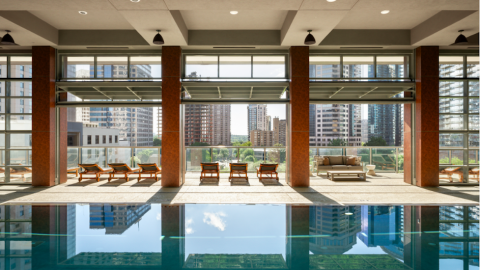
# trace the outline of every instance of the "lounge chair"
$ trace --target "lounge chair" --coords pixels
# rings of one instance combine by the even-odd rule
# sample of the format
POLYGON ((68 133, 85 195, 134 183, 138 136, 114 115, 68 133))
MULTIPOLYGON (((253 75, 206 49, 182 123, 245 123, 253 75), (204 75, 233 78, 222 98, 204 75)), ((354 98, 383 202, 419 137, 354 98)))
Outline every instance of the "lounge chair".
POLYGON ((79 167, 75 167, 73 168, 67 168, 67 174, 70 173, 75 173, 76 178, 77 177, 79 176, 79 172, 80 168, 79 167))
POLYGON ((109 172, 109 176, 108 181, 109 182, 113 179, 115 179, 114 175, 117 174, 122 174, 125 176, 116 179, 124 179, 128 182, 129 180, 128 175, 135 173, 139 173, 141 169, 132 169, 125 163, 111 163, 107 165, 113 169, 113 171, 109 172))
POLYGON ((21 178, 24 183, 26 181, 25 174, 30 174, 32 173, 32 169, 29 167, 20 166, 23 164, 13 164, 11 165, 19 166, 21 167, 11 167, 10 171, 10 175, 21 175, 21 178))
POLYGON ((216 179, 218 182, 219 180, 219 174, 220 170, 219 163, 201 163, 201 174, 200 179, 201 183, 204 179, 216 179), (210 176, 206 176, 206 174, 210 174, 210 176), (215 176, 212 175, 215 174, 215 176))
POLYGON ((111 169, 103 169, 96 164, 78 164, 78 166, 82 168, 84 171, 79 173, 80 175, 79 182, 80 182, 84 179, 96 179, 97 183, 100 179, 100 175, 103 174, 109 173, 113 170, 111 169), (85 175, 95 175, 95 178, 86 178, 82 177, 85 175))
POLYGON ((244 178, 248 183, 248 177, 247 173, 248 169, 248 163, 230 163, 230 172, 229 181, 232 181, 232 179, 237 178, 244 178), (233 176, 234 174, 238 174, 238 176, 233 176))
POLYGON ((463 182, 463 172, 461 169, 461 167, 450 167, 452 168, 447 168, 440 171, 440 174, 446 174, 447 176, 446 178, 441 176, 439 179, 448 179, 451 184, 453 181, 453 175, 458 175, 460 179, 459 182, 463 182))
POLYGON ((469 175, 472 175, 471 179, 473 180, 476 179, 478 183, 479 181, 479 174, 480 170, 477 166, 477 168, 473 168, 469 170, 469 175))
POLYGON ((394 162, 387 160, 382 156, 380 155, 374 155, 373 158, 373 165, 379 166, 378 167, 382 170, 395 170, 395 166, 396 167, 394 162))
POLYGON ((141 169, 139 173, 138 182, 140 181, 142 177, 140 176, 143 174, 148 174, 151 176, 149 177, 144 177, 144 179, 150 179, 148 178, 155 179, 155 181, 158 181, 158 174, 161 174, 161 170, 157 165, 156 163, 146 163, 144 164, 138 164, 138 165, 140 168, 141 169))
POLYGON ((278 173, 277 172, 278 164, 260 164, 260 167, 257 167, 257 176, 259 179, 259 181, 262 181, 264 179, 274 179, 278 181, 279 181, 278 173), (267 175, 266 177, 262 177, 262 175, 267 175))

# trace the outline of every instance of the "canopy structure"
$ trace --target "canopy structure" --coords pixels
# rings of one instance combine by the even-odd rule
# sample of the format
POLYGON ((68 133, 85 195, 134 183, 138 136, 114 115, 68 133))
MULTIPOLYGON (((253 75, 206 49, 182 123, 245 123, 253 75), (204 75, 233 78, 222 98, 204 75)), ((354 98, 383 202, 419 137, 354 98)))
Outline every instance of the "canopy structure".
POLYGON ((92 100, 101 101, 122 100, 135 101, 152 100, 161 100, 162 94, 162 81, 153 81, 144 82, 132 81, 110 82, 91 82, 57 82, 57 93, 67 92, 82 100, 92 100))

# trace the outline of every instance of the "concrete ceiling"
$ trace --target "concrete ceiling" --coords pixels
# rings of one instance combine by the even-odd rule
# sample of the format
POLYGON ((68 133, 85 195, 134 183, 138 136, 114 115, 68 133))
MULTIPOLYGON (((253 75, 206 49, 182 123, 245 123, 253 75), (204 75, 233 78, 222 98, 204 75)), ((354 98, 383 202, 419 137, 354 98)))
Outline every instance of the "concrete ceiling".
POLYGON ((7 46, 1 47, 16 49, 39 45, 47 45, 62 49, 83 49, 89 46, 110 46, 127 47, 131 49, 151 49, 162 48, 152 44, 156 29, 160 29, 166 45, 178 45, 185 49, 211 49, 215 47, 246 47, 251 46, 257 49, 280 49, 302 45, 308 30, 312 30, 317 43, 312 49, 338 49, 345 46, 378 46, 384 48, 412 48, 422 45, 438 45, 444 48, 459 49, 478 46, 478 40, 463 46, 450 46, 458 35, 457 31, 463 29, 466 37, 479 33, 479 0, 337 0, 333 2, 321 0, 141 0, 136 3, 126 0, 0 0, 0 31, 9 29, 19 47, 7 46), (126 34, 124 38, 111 38, 120 33, 126 34), (381 15, 381 10, 389 10, 389 14, 381 15), (80 15, 78 11, 86 11, 88 15, 80 15), (229 14, 232 10, 238 11, 237 15, 229 14))

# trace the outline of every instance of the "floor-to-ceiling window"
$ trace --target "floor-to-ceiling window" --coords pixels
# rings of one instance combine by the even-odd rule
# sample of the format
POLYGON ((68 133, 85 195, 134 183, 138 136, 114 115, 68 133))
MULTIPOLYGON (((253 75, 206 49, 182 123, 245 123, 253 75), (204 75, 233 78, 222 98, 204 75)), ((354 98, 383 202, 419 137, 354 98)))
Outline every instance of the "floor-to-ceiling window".
POLYGON ((0 182, 7 183, 22 183, 31 182, 32 168, 32 136, 31 132, 32 128, 32 60, 31 55, 5 55, 0 57, 0 182))
POLYGON ((478 55, 441 55, 439 61, 439 74, 440 78, 439 93, 440 98, 439 103, 439 109, 440 117, 439 121, 440 137, 440 183, 478 183, 479 151, 479 61, 478 55))

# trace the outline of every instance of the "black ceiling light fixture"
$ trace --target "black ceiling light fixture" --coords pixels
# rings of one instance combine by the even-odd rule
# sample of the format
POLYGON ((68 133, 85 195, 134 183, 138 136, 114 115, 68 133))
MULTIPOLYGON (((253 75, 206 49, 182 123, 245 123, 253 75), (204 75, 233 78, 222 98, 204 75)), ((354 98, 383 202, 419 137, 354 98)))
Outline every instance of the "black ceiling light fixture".
POLYGON ((4 30, 8 33, 4 35, 1 40, 0 44, 5 45, 16 45, 13 38, 12 37, 9 33, 12 31, 9 30, 4 30))
POLYGON ((305 39, 304 44, 307 45, 312 45, 316 43, 315 39, 312 34, 311 35, 312 30, 307 30, 308 34, 305 39))
POLYGON ((161 30, 157 30, 156 29, 157 33, 154 38, 153 41, 154 44, 158 45, 162 45, 164 44, 164 40, 162 36, 160 34, 161 30))
POLYGON ((467 38, 461 33, 465 30, 460 30, 458 31, 460 34, 456 39, 454 43, 456 45, 467 44, 468 42, 467 38))

